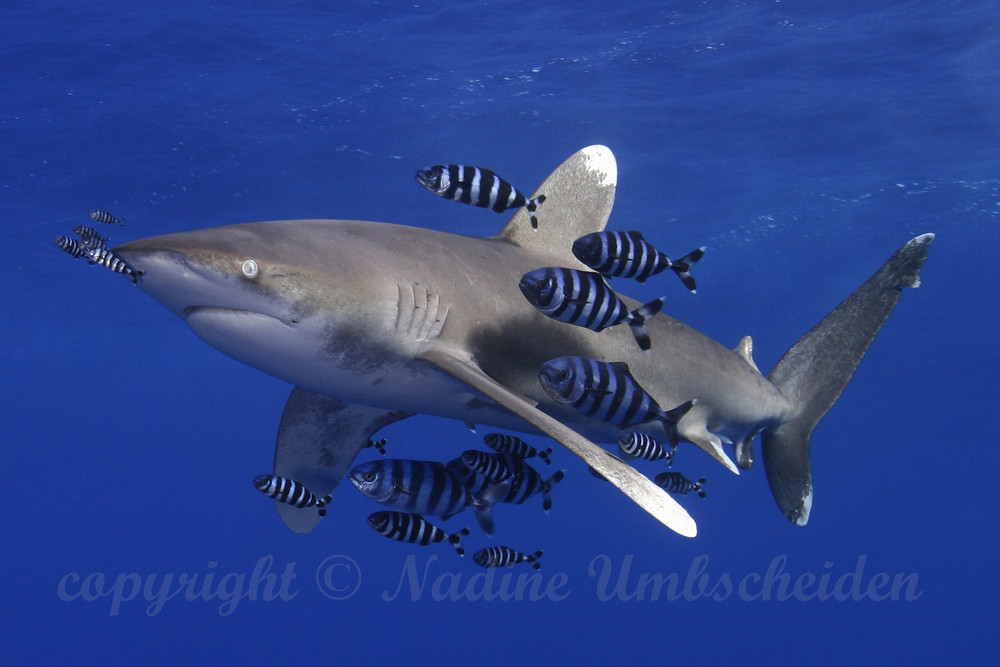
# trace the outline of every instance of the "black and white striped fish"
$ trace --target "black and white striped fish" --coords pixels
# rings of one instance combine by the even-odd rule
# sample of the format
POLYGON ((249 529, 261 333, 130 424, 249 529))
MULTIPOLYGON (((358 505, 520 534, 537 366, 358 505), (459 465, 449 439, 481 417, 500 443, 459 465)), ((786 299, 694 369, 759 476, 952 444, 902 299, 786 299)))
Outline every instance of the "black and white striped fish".
POLYGON ((76 258, 82 257, 88 254, 92 248, 81 239, 75 239, 64 236, 59 236, 54 239, 54 243, 61 249, 76 258))
POLYGON ((326 515, 326 506, 332 500, 331 495, 321 498, 309 490, 300 483, 292 479, 272 474, 257 475, 253 480, 253 486, 266 495, 278 501, 300 508, 316 506, 321 517, 326 515))
POLYGON ((89 216, 95 221, 107 224, 123 224, 124 220, 118 218, 107 211, 94 209, 89 212, 89 216))
POLYGON ((521 439, 512 435, 497 433, 491 433, 483 437, 484 443, 492 449, 500 453, 508 453, 523 459, 534 457, 536 456, 542 459, 547 464, 551 465, 551 461, 549 457, 553 450, 552 446, 544 450, 538 450, 521 439))
POLYGON ((84 244, 91 247, 105 247, 109 239, 101 234, 91 227, 83 225, 74 226, 74 231, 81 239, 84 244))
POLYGON ((415 175, 416 180, 428 190, 445 198, 490 209, 499 213, 512 208, 526 207, 529 212, 532 227, 537 229, 537 219, 535 213, 540 205, 545 201, 545 195, 530 199, 492 171, 484 168, 451 164, 429 166, 417 171, 415 175))
POLYGON ((643 459, 653 461, 666 459, 669 467, 671 466, 676 447, 665 447, 652 437, 644 433, 634 432, 623 433, 618 440, 619 450, 623 457, 643 459))
POLYGON ((481 549, 474 553, 473 559, 476 564, 487 568, 506 567, 511 567, 522 562, 527 562, 536 570, 540 569, 539 559, 543 552, 539 550, 532 554, 527 555, 506 546, 499 545, 481 549))
POLYGON ((659 273, 669 268, 674 271, 684 284, 692 293, 696 292, 696 283, 690 272, 691 267, 704 255, 705 247, 698 248, 679 259, 673 261, 646 241, 639 231, 620 232, 605 231, 588 234, 577 239, 573 244, 572 251, 579 260, 591 268, 607 277, 628 277, 642 283, 651 276, 659 273))
POLYGON ((385 456, 385 446, 387 441, 384 437, 378 441, 375 441, 371 439, 368 439, 366 444, 361 448, 375 448, 381 455, 385 456))
POLYGON ((624 428, 638 424, 657 421, 662 423, 671 444, 676 445, 678 438, 676 426, 681 417, 696 403, 696 398, 665 412, 657 403, 638 383, 631 375, 625 363, 608 363, 582 357, 568 356, 554 359, 543 364, 539 376, 540 383, 547 394, 556 401, 570 406, 582 414, 624 428))
POLYGON ((125 220, 124 218, 117 218, 106 211, 104 211, 95 208, 90 214, 91 219, 98 222, 102 222, 107 225, 119 225, 124 224, 125 220))
POLYGON ((426 520, 419 514, 394 511, 377 511, 368 516, 367 522, 374 530, 385 537, 399 541, 423 546, 444 541, 450 542, 460 556, 464 555, 464 548, 460 546, 461 539, 470 532, 467 527, 449 535, 442 529, 426 520))
POLYGON ((664 472, 657 475, 654 479, 654 483, 663 488, 669 492, 681 495, 685 495, 694 490, 701 498, 705 498, 706 494, 702 487, 706 481, 703 477, 696 482, 692 482, 678 472, 664 472))
POLYGON ((645 328, 646 319, 658 313, 665 302, 665 298, 654 300, 630 312, 627 307, 598 273, 558 267, 544 267, 527 272, 522 276, 519 287, 526 299, 538 310, 551 318, 597 331, 623 323, 627 323, 641 349, 650 350, 651 343, 645 328))
POLYGON ((510 454, 494 452, 487 452, 476 450, 466 450, 461 456, 462 462, 467 468, 493 482, 501 482, 517 474, 523 470, 525 465, 522 458, 510 454))
POLYGON ((474 496, 481 496, 495 484, 488 479, 471 470, 463 463, 461 455, 447 462, 446 466, 467 490, 474 496))
POLYGON ((362 494, 375 501, 393 509, 441 517, 447 519, 469 507, 473 509, 483 531, 488 535, 493 533, 491 508, 507 491, 506 483, 491 487, 481 496, 473 496, 445 464, 439 462, 402 459, 380 459, 361 464, 350 471, 349 480, 362 494))
POLYGON ((134 284, 141 272, 137 271, 127 264, 124 260, 102 245, 103 246, 87 246, 88 250, 84 257, 92 264, 97 264, 105 267, 117 273, 125 274, 130 277, 134 284))
POLYGON ((508 485, 507 493, 497 502, 516 504, 522 504, 529 498, 536 494, 541 494, 543 510, 548 512, 552 507, 551 492, 553 486, 565 477, 565 470, 559 470, 546 480, 531 466, 525 463, 523 469, 511 478, 502 484, 508 485))

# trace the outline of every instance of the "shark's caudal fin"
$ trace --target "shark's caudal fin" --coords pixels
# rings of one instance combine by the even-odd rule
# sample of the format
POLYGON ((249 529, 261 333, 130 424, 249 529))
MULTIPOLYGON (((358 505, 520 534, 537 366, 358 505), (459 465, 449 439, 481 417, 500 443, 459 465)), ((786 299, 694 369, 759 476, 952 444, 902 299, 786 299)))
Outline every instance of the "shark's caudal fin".
POLYGON ((520 208, 495 237, 523 246, 539 245, 549 248, 565 248, 568 260, 577 263, 571 252, 573 242, 582 235, 604 230, 611 212, 617 180, 617 165, 613 153, 606 146, 594 145, 580 150, 568 158, 547 177, 530 197, 535 198, 545 194, 545 203, 533 214, 524 207, 520 208), (537 216, 537 230, 531 226, 531 215, 537 216))
MULTIPOLYGON (((394 412, 352 404, 319 395, 296 386, 287 401, 278 430, 274 462, 274 474, 293 478, 322 497, 332 492, 354 460, 358 452, 366 446, 369 437, 383 427, 411 415, 404 412, 394 412)), ((279 516, 290 529, 298 533, 308 533, 320 522, 319 514, 281 502, 275 502, 279 516)))
POLYGON ((791 402, 795 410, 793 418, 777 427, 764 430, 762 434, 762 454, 768 482, 778 506, 788 519, 799 525, 807 524, 812 502, 812 487, 809 457, 810 436, 814 428, 840 395, 872 341, 895 306, 903 287, 917 287, 920 283, 918 273, 926 258, 934 234, 924 234, 911 240, 896 252, 877 272, 788 350, 768 377, 791 402))

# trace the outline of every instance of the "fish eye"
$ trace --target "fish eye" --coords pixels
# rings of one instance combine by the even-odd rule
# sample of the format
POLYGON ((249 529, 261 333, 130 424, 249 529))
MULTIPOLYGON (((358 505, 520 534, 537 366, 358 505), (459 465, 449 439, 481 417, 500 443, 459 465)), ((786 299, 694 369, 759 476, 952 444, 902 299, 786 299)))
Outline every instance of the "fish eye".
POLYGON ((376 474, 370 471, 368 472, 363 473, 362 478, 363 476, 364 481, 369 482, 373 482, 376 478, 376 474))
POLYGON ((245 259, 241 265, 241 270, 244 276, 251 279, 256 277, 259 273, 259 268, 257 262, 252 259, 245 259))
POLYGON ((561 370, 557 375, 557 380, 561 382, 562 382, 566 381, 569 377, 569 372, 566 370, 561 370))

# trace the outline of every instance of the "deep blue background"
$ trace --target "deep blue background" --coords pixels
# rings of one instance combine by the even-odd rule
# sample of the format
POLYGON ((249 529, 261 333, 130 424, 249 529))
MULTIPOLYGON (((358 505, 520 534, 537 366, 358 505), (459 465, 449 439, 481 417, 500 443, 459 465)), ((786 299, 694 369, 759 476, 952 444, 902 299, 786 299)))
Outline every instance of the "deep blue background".
MULTIPOLYGON (((1000 234, 1000 9, 995 2, 739 2, 595 2, 299 3, 173 2, 161 10, 96 0, 88 3, 6 2, 0 7, 0 189, 3 203, 0 285, 4 476, 3 653, 9 660, 118 661, 449 661, 485 664, 621 661, 708 663, 749 659, 782 663, 983 659, 996 656, 997 575, 997 279, 994 259, 1000 234), (346 485, 337 492, 329 517, 307 537, 289 533, 249 479, 270 469, 274 435, 289 386, 218 354, 122 277, 68 258, 51 243, 100 207, 128 219, 124 228, 106 228, 113 241, 236 222, 304 217, 368 218, 485 236, 507 218, 434 198, 414 183, 412 173, 426 163, 463 162, 490 167, 529 191, 569 154, 593 142, 609 145, 619 161, 619 186, 611 227, 636 228, 672 256, 707 243, 693 298, 671 276, 627 289, 637 299, 669 295, 668 311, 730 346, 752 334, 757 363, 766 372, 792 343, 914 234, 937 232, 920 289, 907 291, 844 394, 812 438, 815 504, 808 527, 790 526, 775 508, 760 466, 737 478, 695 451, 686 454, 688 476, 707 476, 708 499, 685 498, 701 532, 691 541, 668 532, 559 448, 553 457, 568 471, 548 516, 534 503, 497 510, 498 539, 528 551, 544 548, 541 574, 565 599, 437 600, 431 585, 465 584, 479 569, 444 546, 414 548, 379 538, 363 521, 376 506, 346 485), (863 561, 862 590, 881 573, 913 575, 917 600, 799 600, 757 599, 605 599, 594 568, 631 566, 626 593, 643 573, 680 578, 702 561, 712 590, 724 577, 737 584, 780 562, 790 577, 850 574, 863 561), (141 591, 114 612, 110 596, 88 601, 78 595, 87 575, 103 575, 107 590, 121 574, 160 585, 164 577, 205 576, 246 575, 268 557, 275 575, 290 567, 289 600, 186 600, 182 593, 153 610, 141 591), (358 590, 345 600, 331 601, 318 590, 314 573, 329 556, 351 558, 362 575, 358 590), (419 599, 389 600, 411 554, 430 579, 419 599)), ((418 416, 384 430, 391 456, 446 459, 479 443, 462 424, 418 416)), ((462 515, 446 524, 452 531, 472 522, 462 515)), ((469 549, 486 543, 474 532, 469 549)))

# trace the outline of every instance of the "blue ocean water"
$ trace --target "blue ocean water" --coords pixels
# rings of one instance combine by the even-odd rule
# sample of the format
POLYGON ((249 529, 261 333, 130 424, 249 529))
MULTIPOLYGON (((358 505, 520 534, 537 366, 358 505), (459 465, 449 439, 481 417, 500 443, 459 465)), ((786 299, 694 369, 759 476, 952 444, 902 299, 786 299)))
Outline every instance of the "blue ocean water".
MULTIPOLYGON (((322 3, 176 2, 159 8, 98 2, 9 2, 0 7, 0 182, 6 221, 0 289, 6 478, 2 497, 10 528, 4 552, 5 654, 16 660, 92 662, 287 660, 511 663, 759 660, 779 663, 980 660, 996 654, 996 472, 988 437, 996 430, 997 310, 993 251, 1000 236, 1000 16, 996 2, 634 2, 617 8, 593 2, 322 3), (568 155, 589 144, 607 144, 616 155, 620 177, 611 227, 638 230, 672 256, 706 244, 694 298, 666 279, 628 289, 639 300, 669 294, 668 312, 730 346, 751 334, 757 363, 766 372, 792 344, 911 236, 937 233, 919 290, 907 290, 843 395, 812 437, 815 507, 808 527, 793 527, 776 510, 760 465, 736 478, 703 456, 690 472, 707 477, 707 497, 682 500, 700 525, 696 539, 676 537, 557 447, 555 466, 568 469, 547 515, 533 503, 497 511, 498 540, 544 554, 538 579, 523 565, 484 583, 477 567, 444 545, 420 548, 384 540, 363 522, 376 506, 346 485, 336 492, 329 515, 309 536, 291 534, 249 482, 271 466, 274 435, 290 386, 219 354, 122 277, 68 258, 51 243, 100 207, 127 219, 107 232, 113 242, 240 221, 321 217, 382 220, 485 237, 507 218, 434 198, 413 182, 415 169, 438 161, 487 165, 529 191, 568 155)), ((447 459, 479 443, 462 424, 418 416, 384 429, 391 456, 447 459)), ((451 531, 473 522, 461 515, 446 523, 451 531)), ((467 548, 485 545, 474 531, 467 548)))

